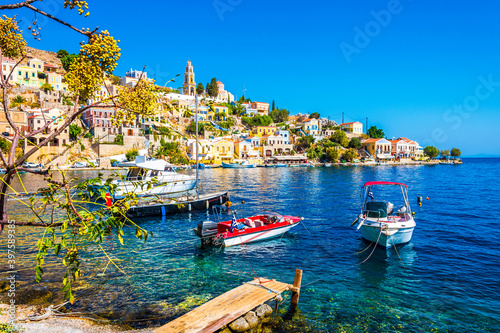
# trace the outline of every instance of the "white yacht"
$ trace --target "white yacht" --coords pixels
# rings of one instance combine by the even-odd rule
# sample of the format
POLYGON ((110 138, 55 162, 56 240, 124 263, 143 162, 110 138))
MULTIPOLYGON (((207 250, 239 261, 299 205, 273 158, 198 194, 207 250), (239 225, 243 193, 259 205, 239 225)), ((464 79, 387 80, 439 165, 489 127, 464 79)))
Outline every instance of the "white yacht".
POLYGON ((165 161, 156 159, 146 160, 145 156, 137 156, 135 161, 122 163, 117 166, 129 167, 127 174, 123 179, 113 181, 117 186, 115 190, 114 197, 116 199, 124 198, 129 193, 134 193, 138 196, 151 196, 155 195, 176 197, 174 196, 183 194, 187 191, 193 190, 196 184, 196 177, 180 174, 175 171, 172 165, 165 161), (145 183, 150 181, 156 181, 150 186, 145 183))

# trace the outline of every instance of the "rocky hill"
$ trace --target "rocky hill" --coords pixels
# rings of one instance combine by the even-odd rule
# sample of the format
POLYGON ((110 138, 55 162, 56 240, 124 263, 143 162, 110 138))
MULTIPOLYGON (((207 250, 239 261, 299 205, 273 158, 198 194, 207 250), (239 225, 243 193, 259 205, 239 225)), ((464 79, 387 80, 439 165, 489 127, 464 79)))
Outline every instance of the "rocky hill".
POLYGON ((26 47, 27 54, 26 59, 21 64, 26 65, 29 60, 33 58, 37 58, 45 62, 46 63, 48 63, 57 67, 57 72, 64 73, 66 72, 63 68, 60 58, 58 58, 57 53, 49 51, 41 50, 30 47, 26 47))

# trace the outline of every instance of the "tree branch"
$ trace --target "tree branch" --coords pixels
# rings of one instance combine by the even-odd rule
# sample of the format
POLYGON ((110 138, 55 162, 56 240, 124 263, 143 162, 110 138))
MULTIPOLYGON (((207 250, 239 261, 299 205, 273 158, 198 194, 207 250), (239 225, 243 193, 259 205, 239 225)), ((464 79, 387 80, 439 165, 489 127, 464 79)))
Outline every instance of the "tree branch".
POLYGON ((22 2, 14 4, 0 5, 0 10, 7 9, 18 9, 22 7, 26 6, 26 4, 30 4, 34 2, 38 1, 40 0, 27 0, 22 2))
MULTIPOLYGON (((43 131, 44 130, 56 120, 57 119, 54 119, 48 122, 46 122, 46 124, 38 130, 31 132, 27 134, 26 133, 26 137, 29 137, 37 134, 43 131)), ((42 112, 43 114, 43 111, 42 112)))
POLYGON ((29 8, 30 9, 53 20, 70 28, 86 36, 90 37, 98 28, 97 26, 93 31, 87 31, 79 29, 66 22, 59 19, 50 14, 44 12, 37 8, 33 6, 29 3, 25 3, 23 7, 29 8))

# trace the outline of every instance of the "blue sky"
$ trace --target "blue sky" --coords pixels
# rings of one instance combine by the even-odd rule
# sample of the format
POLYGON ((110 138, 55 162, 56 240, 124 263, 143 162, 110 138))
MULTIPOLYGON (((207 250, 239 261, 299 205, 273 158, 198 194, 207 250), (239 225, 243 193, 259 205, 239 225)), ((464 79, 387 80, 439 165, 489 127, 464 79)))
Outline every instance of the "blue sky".
MULTIPOLYGON (((442 149, 460 148, 465 156, 483 154, 500 156, 500 145, 496 144, 500 115, 500 73, 499 66, 500 4, 490 0, 475 4, 471 2, 416 0, 367 1, 351 0, 323 1, 204 0, 184 1, 128 1, 89 1, 91 15, 85 19, 68 10, 63 10, 62 0, 45 0, 37 5, 71 22, 74 26, 106 29, 121 42, 122 56, 115 74, 122 75, 130 68, 141 69, 145 66, 149 76, 156 75, 159 85, 183 71, 188 58, 193 62, 197 82, 206 84, 213 76, 223 82, 228 90, 239 97, 246 88, 246 95, 252 99, 271 103, 274 98, 278 107, 288 109, 292 114, 316 112, 340 122, 343 111, 347 122, 356 120, 383 128, 389 138, 403 136, 416 139, 424 146, 430 144, 442 149)), ((77 53, 82 36, 53 22, 42 19, 42 42, 28 40, 29 46, 54 51, 62 48, 77 53)), ((22 9, 17 16, 28 23, 34 14, 22 9)), ((183 85, 180 79, 168 86, 177 87, 183 85)))

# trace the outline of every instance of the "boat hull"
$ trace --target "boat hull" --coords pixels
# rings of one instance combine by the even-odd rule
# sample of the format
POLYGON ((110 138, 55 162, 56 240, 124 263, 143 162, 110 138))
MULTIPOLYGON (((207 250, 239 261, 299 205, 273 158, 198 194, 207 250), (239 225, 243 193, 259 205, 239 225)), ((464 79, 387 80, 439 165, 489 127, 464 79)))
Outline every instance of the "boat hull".
POLYGON ((360 230, 361 230, 362 237, 366 240, 373 242, 378 242, 377 244, 388 248, 394 245, 403 244, 407 243, 411 240, 414 228, 414 226, 406 228, 393 228, 383 229, 381 233, 380 227, 363 225, 360 230))
POLYGON ((226 247, 244 244, 248 243, 257 242, 269 239, 278 237, 289 231, 292 228, 299 224, 301 222, 297 222, 299 223, 292 224, 277 228, 273 228, 256 231, 251 233, 247 233, 242 235, 230 236, 232 235, 226 235, 223 240, 224 244, 226 247))
POLYGON ((173 200, 162 203, 153 203, 155 202, 141 204, 131 207, 127 212, 127 216, 131 218, 151 216, 164 216, 168 214, 173 214, 183 212, 187 212, 199 210, 207 210, 216 205, 222 205, 229 201, 228 191, 225 192, 211 193, 192 198, 180 198, 176 201, 173 200))
POLYGON ((120 199, 124 198, 127 194, 132 193, 139 197, 160 195, 163 196, 171 196, 173 197, 184 194, 184 192, 192 190, 196 184, 196 179, 187 179, 189 180, 172 181, 155 185, 149 189, 145 188, 143 189, 135 182, 124 182, 118 183, 114 195, 114 199, 120 199))
POLYGON ((225 168, 254 168, 257 166, 254 164, 240 164, 226 163, 222 163, 222 167, 225 168))

